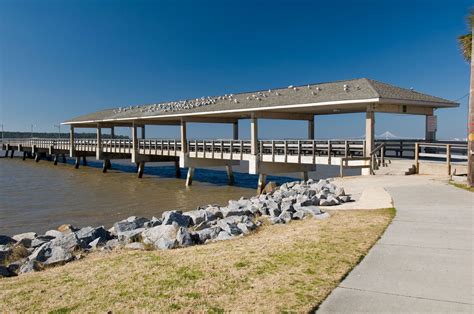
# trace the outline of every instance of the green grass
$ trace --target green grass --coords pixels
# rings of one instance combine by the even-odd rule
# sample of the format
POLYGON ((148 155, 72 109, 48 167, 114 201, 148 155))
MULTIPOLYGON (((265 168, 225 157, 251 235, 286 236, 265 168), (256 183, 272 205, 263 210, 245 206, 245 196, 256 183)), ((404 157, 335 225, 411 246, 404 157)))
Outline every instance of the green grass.
POLYGON ((458 188, 459 188, 472 192, 474 192, 474 187, 469 187, 468 184, 461 183, 452 181, 450 181, 450 184, 458 188))

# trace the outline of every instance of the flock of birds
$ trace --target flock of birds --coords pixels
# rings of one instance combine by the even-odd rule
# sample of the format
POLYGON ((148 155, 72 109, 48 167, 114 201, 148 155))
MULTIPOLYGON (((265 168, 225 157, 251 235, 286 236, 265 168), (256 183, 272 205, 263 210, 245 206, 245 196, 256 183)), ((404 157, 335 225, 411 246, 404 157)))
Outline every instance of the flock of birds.
MULTIPOLYGON (((147 105, 122 107, 121 107, 112 110, 115 114, 127 112, 142 113, 173 112, 174 112, 196 108, 214 104, 220 102, 239 103, 240 101, 232 94, 227 94, 223 96, 211 97, 203 97, 190 100, 176 101, 171 102, 147 105)), ((262 101, 272 96, 276 97, 283 96, 281 91, 274 91, 270 89, 268 92, 257 92, 244 98, 248 101, 262 101)), ((311 95, 316 96, 322 91, 322 87, 308 85, 305 87, 298 87, 291 85, 287 88, 296 92, 303 90, 311 91, 311 95)), ((343 87, 344 91, 349 92, 351 88, 348 84, 344 84, 343 87)), ((356 86, 356 90, 360 90, 360 86, 356 86)))

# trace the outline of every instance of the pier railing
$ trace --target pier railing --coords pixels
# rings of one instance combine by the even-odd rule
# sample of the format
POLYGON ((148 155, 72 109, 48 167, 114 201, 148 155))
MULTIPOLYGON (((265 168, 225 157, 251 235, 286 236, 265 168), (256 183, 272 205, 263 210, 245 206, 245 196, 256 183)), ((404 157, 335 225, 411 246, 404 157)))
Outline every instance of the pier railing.
POLYGON ((451 168, 453 163, 462 163, 467 162, 468 158, 468 148, 467 144, 455 143, 420 143, 416 142, 415 145, 415 164, 417 173, 419 173, 420 167, 420 160, 422 159, 426 161, 442 162, 446 163, 448 175, 451 175, 451 168))

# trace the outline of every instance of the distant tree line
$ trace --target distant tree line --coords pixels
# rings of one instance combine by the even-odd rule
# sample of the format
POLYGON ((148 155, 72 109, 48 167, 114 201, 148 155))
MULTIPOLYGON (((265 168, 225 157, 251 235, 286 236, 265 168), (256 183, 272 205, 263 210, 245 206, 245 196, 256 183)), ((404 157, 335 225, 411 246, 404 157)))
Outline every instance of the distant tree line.
MULTIPOLYGON (((58 138, 69 139, 69 133, 65 133, 43 132, 23 132, 7 131, 3 131, 3 138, 28 138, 32 137, 37 138, 58 138)), ((75 138, 96 138, 98 134, 94 133, 79 133, 75 132, 75 138)), ((115 135, 115 139, 129 139, 128 136, 119 135, 115 135)), ((107 138, 111 138, 111 134, 102 134, 102 138, 106 139, 107 138)))

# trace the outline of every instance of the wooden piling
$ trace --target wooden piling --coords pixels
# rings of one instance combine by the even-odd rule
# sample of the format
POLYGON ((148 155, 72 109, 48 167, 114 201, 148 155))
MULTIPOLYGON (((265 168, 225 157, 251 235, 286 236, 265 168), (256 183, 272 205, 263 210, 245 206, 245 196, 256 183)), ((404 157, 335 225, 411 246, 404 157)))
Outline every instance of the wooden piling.
POLYGON ((144 161, 140 161, 138 164, 138 178, 142 178, 143 176, 144 171, 145 163, 144 161))
POLYGON ((233 185, 234 183, 234 177, 233 173, 232 166, 228 165, 226 167, 228 179, 228 185, 233 185))
POLYGON ((193 177, 194 175, 194 169, 193 167, 189 167, 188 170, 186 181, 186 186, 191 186, 192 184, 193 177))
POLYGON ((78 155, 75 160, 75 169, 78 169, 80 165, 80 158, 78 155))

